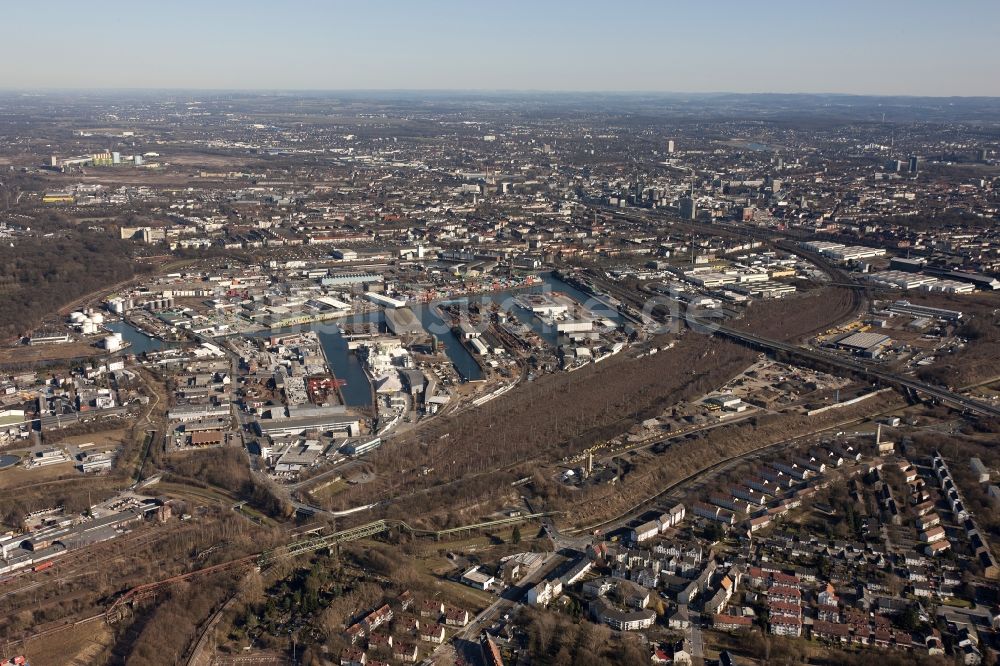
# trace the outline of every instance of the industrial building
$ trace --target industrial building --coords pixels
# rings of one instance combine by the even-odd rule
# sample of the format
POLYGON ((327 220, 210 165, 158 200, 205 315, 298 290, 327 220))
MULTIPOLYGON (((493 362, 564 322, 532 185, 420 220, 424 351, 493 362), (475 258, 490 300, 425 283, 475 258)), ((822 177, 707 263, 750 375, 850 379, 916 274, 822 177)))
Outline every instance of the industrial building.
POLYGON ((369 292, 364 295, 369 301, 377 305, 383 306, 387 309, 402 308, 406 306, 406 301, 390 297, 385 295, 372 292, 369 292))
POLYGON ((883 334, 871 332, 855 332, 833 340, 834 345, 839 348, 863 356, 873 358, 878 356, 892 343, 892 339, 888 336, 883 334))
POLYGON ((381 438, 377 437, 363 439, 365 438, 349 439, 342 444, 338 450, 342 453, 351 456, 359 456, 369 452, 380 446, 382 442, 381 438))
POLYGON ((424 334, 424 329, 422 324, 410 308, 403 307, 392 309, 386 309, 385 314, 386 324, 389 331, 398 336, 420 336, 424 334))
POLYGON ((330 413, 325 409, 322 413, 282 418, 259 419, 254 423, 259 434, 274 437, 293 435, 299 435, 307 431, 313 430, 321 432, 331 431, 337 433, 345 433, 349 436, 355 436, 360 433, 360 420, 356 415, 345 413, 330 413))
POLYGON ((360 285, 381 282, 383 281, 383 276, 371 273, 361 272, 345 272, 341 273, 336 273, 320 279, 323 286, 343 286, 360 285))
POLYGON ((807 241, 800 243, 802 247, 837 261, 852 261, 883 256, 887 253, 883 248, 875 248, 864 246, 847 246, 843 244, 826 241, 807 241))
POLYGON ((71 550, 113 539, 132 524, 142 520, 146 516, 159 509, 162 503, 154 499, 146 499, 138 506, 104 516, 90 519, 74 524, 70 519, 55 525, 24 534, 11 534, 0 538, 0 574, 45 562, 71 550))
POLYGON ((495 582, 495 577, 487 573, 479 566, 475 566, 464 572, 460 580, 465 584, 480 590, 488 590, 495 582))
POLYGON ((917 317, 927 317, 944 321, 957 322, 963 318, 963 313, 960 311, 948 309, 917 305, 905 300, 897 300, 890 305, 887 309, 890 313, 894 314, 917 317))

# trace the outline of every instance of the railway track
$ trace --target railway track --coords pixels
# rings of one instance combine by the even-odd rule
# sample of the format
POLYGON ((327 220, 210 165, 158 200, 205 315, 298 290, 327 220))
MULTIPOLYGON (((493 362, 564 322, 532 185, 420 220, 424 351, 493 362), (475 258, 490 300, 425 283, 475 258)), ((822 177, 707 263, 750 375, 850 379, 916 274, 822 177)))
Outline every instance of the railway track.
POLYGON ((66 579, 98 572, 98 562, 104 567, 126 558, 135 552, 155 542, 165 535, 155 531, 144 531, 135 539, 123 543, 121 539, 105 542, 80 551, 73 551, 52 560, 53 566, 42 572, 33 572, 27 568, 14 574, 14 580, 7 583, 10 587, 0 587, 0 601, 47 584, 62 582, 66 579))
POLYGON ((896 410, 894 408, 870 416, 850 418, 808 433, 767 445, 726 458, 690 474, 674 482, 615 517, 587 526, 560 530, 565 534, 585 534, 598 529, 615 528, 628 523, 665 500, 670 499, 678 502, 683 498, 680 492, 683 488, 685 495, 691 490, 691 486, 738 465, 767 456, 799 441, 811 438, 823 432, 841 428, 845 426, 863 422, 871 418, 896 410))
MULTIPOLYGON (((905 392, 911 391, 962 411, 992 418, 1000 418, 1000 408, 967 397, 944 388, 883 369, 877 365, 862 362, 855 359, 770 338, 730 326, 721 325, 718 321, 703 319, 685 312, 684 319, 688 325, 769 353, 781 352, 801 362, 810 363, 819 363, 846 373, 897 388, 905 392)), ((785 246, 786 250, 793 251, 815 262, 835 282, 853 282, 846 273, 822 258, 795 247, 785 246)), ((850 295, 851 307, 838 318, 842 321, 847 314, 853 319, 867 302, 863 292, 853 288, 839 287, 850 295)), ((641 303, 641 299, 633 292, 609 281, 601 279, 602 285, 633 304, 641 303)))
POLYGON ((4 644, 7 649, 12 648, 15 646, 27 647, 28 643, 34 641, 55 635, 67 630, 87 625, 104 620, 104 613, 102 612, 76 621, 56 622, 37 630, 31 634, 18 638, 5 640, 4 644))

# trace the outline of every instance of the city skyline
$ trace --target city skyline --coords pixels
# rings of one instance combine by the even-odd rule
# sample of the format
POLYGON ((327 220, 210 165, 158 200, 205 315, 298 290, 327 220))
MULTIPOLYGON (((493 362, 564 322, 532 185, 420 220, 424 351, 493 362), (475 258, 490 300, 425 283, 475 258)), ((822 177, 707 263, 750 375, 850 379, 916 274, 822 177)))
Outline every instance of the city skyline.
POLYGON ((292 2, 278 11, 261 2, 196 4, 187 0, 172 4, 170 13, 111 0, 81 6, 70 2, 50 2, 44 15, 26 4, 7 9, 9 24, 23 26, 0 45, 0 57, 17 64, 0 74, 1 89, 372 90, 518 91, 552 92, 803 93, 927 96, 1000 96, 1000 83, 992 73, 998 61, 987 40, 971 39, 975 28, 1000 24, 1000 6, 972 0, 948 6, 930 2, 840 3, 834 8, 777 1, 763 10, 732 2, 703 8, 692 3, 649 6, 634 2, 618 3, 612 12, 596 1, 537 7, 518 1, 505 4, 502 11, 485 12, 444 0, 415 5, 389 1, 359 6, 343 3, 292 2))

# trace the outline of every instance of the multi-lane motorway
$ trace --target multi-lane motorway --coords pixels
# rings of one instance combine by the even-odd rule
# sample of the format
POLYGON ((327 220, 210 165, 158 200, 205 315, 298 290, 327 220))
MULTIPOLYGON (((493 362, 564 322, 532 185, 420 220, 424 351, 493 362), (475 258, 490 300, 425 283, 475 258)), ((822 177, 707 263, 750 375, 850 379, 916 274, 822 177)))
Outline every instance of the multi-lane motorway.
POLYGON ((984 416, 993 417, 1000 417, 1000 408, 968 397, 939 386, 920 381, 914 378, 888 371, 875 365, 840 355, 766 338, 749 332, 721 325, 716 322, 687 317, 688 323, 700 327, 717 335, 729 338, 765 351, 779 351, 795 358, 818 362, 864 376, 873 381, 877 381, 883 384, 910 390, 936 400, 948 406, 984 416))
MULTIPOLYGON (((917 380, 856 359, 767 338, 734 328, 721 325, 718 321, 710 321, 685 314, 688 324, 704 330, 768 352, 780 351, 799 359, 821 363, 860 375, 883 384, 915 392, 951 407, 983 416, 1000 417, 1000 408, 957 393, 946 388, 917 380)), ((774 241, 784 240, 788 232, 780 233, 768 230, 743 229, 683 220, 674 223, 706 233, 743 234, 774 241)), ((834 283, 847 287, 858 288, 849 274, 818 256, 783 244, 783 249, 806 256, 828 274, 834 283)), ((648 218, 649 213, 631 214, 614 211, 614 215, 628 220, 650 224, 655 221, 648 218)), ((663 217, 657 217, 656 221, 662 222, 663 217)))

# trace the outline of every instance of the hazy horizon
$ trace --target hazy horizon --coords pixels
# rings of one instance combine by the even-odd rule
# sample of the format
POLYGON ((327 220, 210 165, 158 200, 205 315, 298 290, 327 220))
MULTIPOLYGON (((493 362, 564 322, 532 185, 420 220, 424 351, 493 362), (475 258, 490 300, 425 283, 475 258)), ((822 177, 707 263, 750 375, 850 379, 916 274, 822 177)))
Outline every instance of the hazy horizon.
POLYGON ((411 94, 504 95, 568 96, 573 95, 641 96, 686 97, 738 96, 835 97, 941 99, 1000 99, 1000 93, 992 95, 943 95, 892 93, 867 93, 816 91, 781 91, 769 90, 747 91, 721 90, 703 91, 661 90, 610 90, 598 89, 562 90, 540 89, 442 88, 270 88, 178 87, 10 87, 0 86, 0 93, 10 93, 28 96, 61 93, 225 93, 242 93, 267 95, 324 94, 378 94, 401 93, 411 94))
POLYGON ((1000 24, 1000 3, 971 0, 945 4, 925 0, 867 3, 851 0, 832 5, 778 1, 762 6, 730 1, 706 5, 692 2, 652 3, 624 0, 611 6, 591 0, 540 4, 517 0, 486 9, 451 0, 411 3, 395 0, 367 3, 292 1, 278 6, 257 0, 202 3, 186 0, 156 6, 109 0, 84 3, 56 0, 42 6, 20 3, 4 8, 10 32, 0 46, 0 57, 15 65, 0 72, 0 88, 8 90, 75 90, 422 91, 623 92, 701 94, 717 92, 945 97, 1000 97, 1000 78, 994 75, 1000 61, 989 37, 1000 24))

